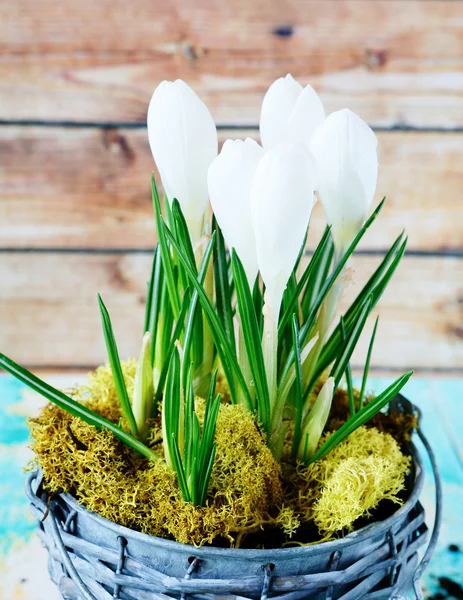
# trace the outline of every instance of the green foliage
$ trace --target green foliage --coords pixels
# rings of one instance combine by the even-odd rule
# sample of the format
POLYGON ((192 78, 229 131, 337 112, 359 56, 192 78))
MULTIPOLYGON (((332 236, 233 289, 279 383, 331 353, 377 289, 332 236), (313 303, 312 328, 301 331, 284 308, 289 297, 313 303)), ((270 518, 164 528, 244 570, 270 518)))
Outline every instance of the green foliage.
POLYGON ((120 440, 150 460, 159 460, 159 456, 135 437, 125 431, 120 427, 111 422, 42 380, 4 355, 0 353, 0 367, 2 368, 33 390, 60 408, 77 417, 98 429, 106 429, 110 431, 120 440))
POLYGON ((152 190, 154 213, 159 241, 154 251, 150 279, 148 284, 144 325, 144 339, 133 399, 129 398, 109 314, 100 296, 98 298, 109 362, 124 421, 131 433, 106 420, 40 380, 0 354, 1 366, 65 410, 98 428, 106 428, 130 447, 152 460, 158 457, 143 443, 149 436, 150 421, 162 405, 163 443, 167 463, 175 471, 184 501, 199 505, 205 504, 216 451, 215 434, 220 398, 215 392, 218 368, 223 373, 231 403, 241 405, 256 415, 259 426, 275 458, 281 458, 291 416, 291 443, 288 452, 293 461, 302 455, 310 463, 322 457, 384 407, 405 384, 412 372, 405 374, 364 407, 365 390, 377 326, 376 322, 369 345, 358 403, 355 407, 350 360, 368 318, 387 286, 405 251, 407 237, 399 236, 353 302, 330 333, 347 262, 382 209, 384 199, 368 218, 343 255, 335 252, 330 227, 326 229, 307 266, 298 270, 305 254, 305 240, 286 288, 278 322, 270 321, 265 303, 265 290, 259 278, 251 289, 240 259, 234 250, 227 254, 222 233, 216 221, 212 221, 212 232, 194 248, 179 201, 164 202, 164 215, 153 175, 152 190), (325 424, 332 396, 344 377, 346 381, 350 419, 315 452, 325 424), (326 371, 332 378, 320 399, 314 396, 315 386, 326 371), (207 398, 202 427, 195 408, 195 396, 199 393, 207 398))

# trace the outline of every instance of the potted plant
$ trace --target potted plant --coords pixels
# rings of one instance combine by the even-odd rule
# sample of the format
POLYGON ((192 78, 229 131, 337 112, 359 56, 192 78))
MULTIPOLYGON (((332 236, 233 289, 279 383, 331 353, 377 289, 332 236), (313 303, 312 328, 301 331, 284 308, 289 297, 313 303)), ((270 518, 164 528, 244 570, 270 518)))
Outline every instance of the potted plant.
POLYGON ((423 562, 417 570, 417 550, 425 541, 424 511, 418 502, 423 480, 422 460, 410 440, 413 428, 419 430, 416 410, 399 393, 413 372, 405 373, 374 398, 367 394, 369 366, 378 323, 374 325, 359 391, 354 388, 349 362, 366 322, 400 262, 408 240, 401 233, 349 308, 339 317, 339 301, 349 276, 346 266, 356 247, 381 211, 384 200, 368 215, 377 182, 376 136, 358 116, 346 109, 327 116, 316 93, 288 76, 273 83, 264 98, 260 123, 262 146, 251 140, 226 142, 218 156, 216 127, 205 105, 183 81, 161 83, 153 94, 148 113, 148 135, 165 193, 163 211, 153 175, 152 194, 158 239, 147 294, 144 330, 139 359, 121 363, 108 309, 98 295, 109 363, 90 375, 87 385, 64 394, 1 354, 0 366, 51 401, 30 424, 36 460, 26 488, 39 523, 38 532, 49 551, 50 574, 66 599, 99 599, 325 599, 392 598, 414 584, 420 598, 419 575, 430 556, 438 532, 440 505, 436 515, 436 526, 423 562), (329 224, 311 257, 304 253, 312 208, 317 196, 322 202, 329 224))

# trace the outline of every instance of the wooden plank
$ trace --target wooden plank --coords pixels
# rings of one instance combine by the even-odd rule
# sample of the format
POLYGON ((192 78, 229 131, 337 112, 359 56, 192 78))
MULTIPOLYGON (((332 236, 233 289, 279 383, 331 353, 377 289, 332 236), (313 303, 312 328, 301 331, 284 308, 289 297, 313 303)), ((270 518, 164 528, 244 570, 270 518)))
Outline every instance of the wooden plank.
MULTIPOLYGON (((109 309, 122 356, 137 356, 141 339, 146 281, 149 275, 151 256, 147 253, 123 254, 78 254, 4 252, 0 261, 0 313, 1 317, 0 348, 20 362, 30 366, 93 366, 103 361, 106 357, 95 292, 101 293, 109 309)), ((462 304, 463 259, 450 258, 406 257, 381 302, 381 321, 373 361, 375 367, 399 369, 420 368, 463 369, 462 304)), ((351 298, 379 262, 378 256, 357 255, 352 262, 352 285, 346 290, 346 297, 351 298)), ((360 342, 358 352, 352 361, 354 366, 363 364, 369 334, 360 342)))
POLYGON ((227 2, 199 0, 195 2, 139 0, 134 11, 122 0, 63 0, 58 7, 54 1, 17 0, 0 10, 0 119, 95 121, 144 121, 148 101, 155 85, 162 79, 184 78, 190 82, 208 104, 218 123, 245 125, 257 122, 262 94, 275 78, 290 72, 303 81, 310 81, 320 93, 328 111, 348 106, 374 125, 411 125, 423 127, 454 127, 463 125, 461 106, 463 86, 463 6, 461 2, 402 0, 286 0, 270 4, 264 0, 231 0, 227 2))
MULTIPOLYGON (((154 244, 155 238, 150 195, 150 174, 154 165, 148 145, 146 130, 85 128, 4 126, 0 128, 0 248, 149 248, 154 244)), ((409 234, 409 249, 430 251, 454 251, 463 249, 463 208, 460 191, 463 187, 463 173, 460 167, 463 134, 450 133, 398 132, 379 132, 380 173, 376 201, 387 194, 388 200, 381 217, 364 239, 362 249, 385 249, 403 228, 409 234)), ((325 224, 322 208, 317 204, 313 214, 309 245, 313 248, 325 224)), ((220 139, 257 137, 259 132, 252 130, 220 131, 220 139)))

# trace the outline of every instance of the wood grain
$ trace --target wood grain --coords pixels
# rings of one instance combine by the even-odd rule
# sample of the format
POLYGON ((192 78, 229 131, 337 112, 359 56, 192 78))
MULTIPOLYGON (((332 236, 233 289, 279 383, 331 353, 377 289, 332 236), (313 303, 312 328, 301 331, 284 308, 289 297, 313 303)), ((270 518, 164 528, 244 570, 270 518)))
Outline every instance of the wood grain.
POLYGON ((320 93, 328 112, 348 105, 371 124, 384 126, 399 125, 452 128, 463 124, 463 4, 459 2, 408 0, 282 0, 278 2, 235 0, 220 3, 216 0, 138 0, 133 7, 124 0, 63 0, 58 4, 52 0, 17 0, 0 6, 0 119, 67 120, 81 122, 144 121, 150 95, 160 80, 180 77, 191 83, 208 105, 218 123, 246 125, 257 123, 262 95, 274 79, 290 71, 303 82, 310 81, 320 93))
MULTIPOLYGON (((145 130, 119 129, 5 126, 0 128, 0 248, 150 248, 154 245, 155 236, 150 195, 150 173, 154 167, 145 130)), ((409 235, 409 249, 430 251, 463 250, 463 221, 461 151, 463 144, 463 134, 449 133, 379 132, 380 174, 375 201, 387 194, 388 200, 381 216, 363 241, 362 249, 385 249, 404 227, 409 235)), ((313 247, 325 224, 322 208, 317 204, 313 214, 309 245, 313 247)), ((255 130, 220 131, 220 138, 258 136, 255 130)))
MULTIPOLYGON (((0 267, 0 349, 27 366, 78 367, 95 365, 105 360, 105 348, 99 320, 96 292, 101 292, 111 314, 121 356, 137 356, 141 339, 146 281, 149 275, 151 258, 148 253, 122 254, 100 253, 96 254, 80 253, 69 254, 49 253, 6 252, 1 254, 0 267)), ((422 368, 463 369, 463 259, 444 257, 406 257, 380 304, 381 319, 373 361, 375 367, 394 369, 422 368)), ((352 297, 379 262, 379 257, 357 255, 352 262, 352 279, 355 284, 347 289, 346 298, 352 297)), ((369 337, 365 335, 352 362, 354 366, 363 364, 369 337)))

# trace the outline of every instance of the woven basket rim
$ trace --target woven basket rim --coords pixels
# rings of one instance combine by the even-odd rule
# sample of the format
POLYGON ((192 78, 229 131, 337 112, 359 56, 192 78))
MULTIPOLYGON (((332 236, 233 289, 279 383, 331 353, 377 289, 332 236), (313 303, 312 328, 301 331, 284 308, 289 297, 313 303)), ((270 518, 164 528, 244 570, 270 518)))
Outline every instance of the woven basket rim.
POLYGON ((422 458, 414 443, 410 443, 410 454, 413 458, 414 478, 410 494, 406 501, 391 515, 384 520, 371 523, 339 539, 306 546, 298 546, 289 548, 263 549, 224 548, 209 546, 196 547, 192 545, 169 540, 130 529, 126 527, 115 523, 91 511, 81 504, 71 495, 67 493, 60 494, 71 507, 78 512, 83 512, 100 526, 113 531, 118 536, 123 535, 127 540, 132 539, 144 544, 156 545, 168 551, 187 553, 197 556, 213 558, 215 556, 223 558, 245 558, 252 559, 265 557, 266 560, 283 556, 289 559, 292 555, 299 554, 307 555, 338 550, 346 546, 361 543, 372 536, 381 534, 389 530, 412 510, 418 501, 422 490, 424 479, 424 470, 422 458))

